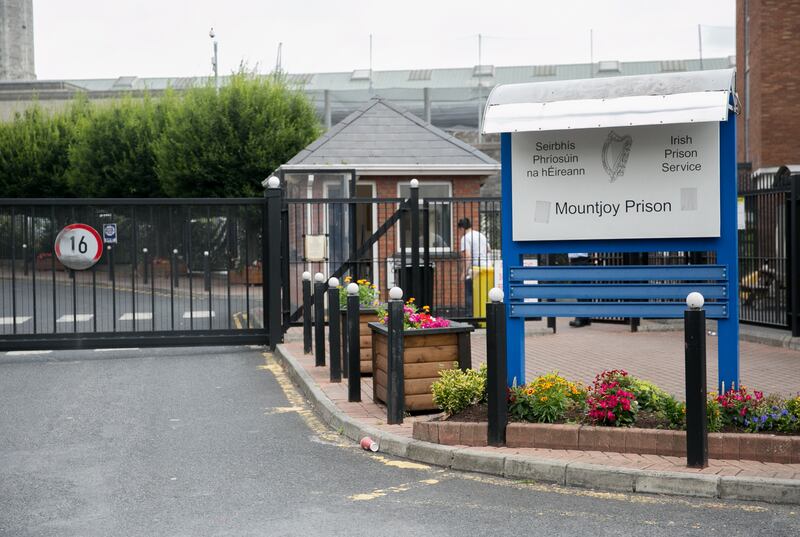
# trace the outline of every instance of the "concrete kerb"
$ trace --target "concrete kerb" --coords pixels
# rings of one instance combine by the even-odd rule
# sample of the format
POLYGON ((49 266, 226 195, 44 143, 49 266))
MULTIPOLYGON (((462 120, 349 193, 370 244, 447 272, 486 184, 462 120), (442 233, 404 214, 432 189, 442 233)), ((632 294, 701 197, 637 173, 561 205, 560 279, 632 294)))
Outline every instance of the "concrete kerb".
POLYGON ((693 474, 687 474, 676 472, 658 472, 645 470, 637 473, 634 484, 636 492, 679 495, 712 498, 719 497, 720 480, 719 476, 693 474))
POLYGON ((324 422, 350 439, 357 442, 364 436, 370 436, 379 443, 380 451, 392 455, 451 469, 484 473, 515 479, 531 480, 562 485, 610 491, 652 493, 741 500, 761 501, 773 503, 800 504, 800 480, 746 477, 724 477, 675 472, 662 472, 588 464, 577 462, 564 462, 520 456, 488 453, 477 448, 446 446, 410 439, 357 422, 336 407, 283 345, 277 345, 275 356, 324 422))
POLYGON ((721 477, 719 487, 720 498, 742 500, 755 500, 773 503, 800 504, 800 482, 795 480, 749 477, 721 477))

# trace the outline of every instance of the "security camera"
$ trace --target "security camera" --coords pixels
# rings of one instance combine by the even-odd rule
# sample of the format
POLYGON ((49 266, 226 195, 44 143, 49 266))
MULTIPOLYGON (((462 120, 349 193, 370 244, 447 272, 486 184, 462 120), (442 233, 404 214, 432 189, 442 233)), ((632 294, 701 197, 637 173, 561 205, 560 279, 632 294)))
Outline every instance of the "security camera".
POLYGON ((215 37, 215 33, 213 27, 212 27, 209 32, 209 37, 213 39, 215 37))

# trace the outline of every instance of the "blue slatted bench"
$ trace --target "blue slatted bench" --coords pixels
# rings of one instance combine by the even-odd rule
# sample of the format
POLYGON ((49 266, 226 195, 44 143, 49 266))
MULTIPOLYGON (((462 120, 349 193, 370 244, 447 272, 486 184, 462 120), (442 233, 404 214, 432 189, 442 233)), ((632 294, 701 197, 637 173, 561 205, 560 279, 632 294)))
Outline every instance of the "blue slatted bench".
POLYGON ((705 297, 706 317, 712 319, 728 319, 727 267, 723 265, 695 265, 645 266, 575 266, 510 267, 508 299, 511 317, 523 318, 536 317, 580 317, 683 318, 687 295, 695 290, 705 297), (540 283, 525 283, 534 280, 540 283), (540 301, 525 301, 534 298, 540 301), (592 300, 578 302, 574 300, 592 300))

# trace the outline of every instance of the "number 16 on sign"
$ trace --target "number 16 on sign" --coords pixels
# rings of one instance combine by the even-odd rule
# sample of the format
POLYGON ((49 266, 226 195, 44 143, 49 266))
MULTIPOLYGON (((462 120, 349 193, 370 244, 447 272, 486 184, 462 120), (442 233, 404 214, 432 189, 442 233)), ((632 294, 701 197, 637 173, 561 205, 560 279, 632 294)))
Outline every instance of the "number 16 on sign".
POLYGON ((85 224, 70 224, 62 229, 56 237, 55 246, 56 257, 65 266, 74 270, 84 270, 93 266, 100 258, 103 252, 101 235, 93 228, 85 224))

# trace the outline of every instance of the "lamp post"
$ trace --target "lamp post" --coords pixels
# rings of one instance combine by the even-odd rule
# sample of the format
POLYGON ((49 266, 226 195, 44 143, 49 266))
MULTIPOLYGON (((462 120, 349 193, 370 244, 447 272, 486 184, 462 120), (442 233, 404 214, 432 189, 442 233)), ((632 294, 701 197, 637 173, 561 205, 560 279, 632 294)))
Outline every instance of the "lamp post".
POLYGON ((212 65, 214 76, 215 89, 218 95, 220 89, 219 85, 218 72, 218 42, 215 38, 215 33, 213 27, 209 31, 209 36, 213 41, 213 50, 212 65))

